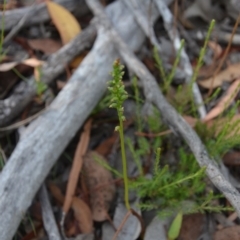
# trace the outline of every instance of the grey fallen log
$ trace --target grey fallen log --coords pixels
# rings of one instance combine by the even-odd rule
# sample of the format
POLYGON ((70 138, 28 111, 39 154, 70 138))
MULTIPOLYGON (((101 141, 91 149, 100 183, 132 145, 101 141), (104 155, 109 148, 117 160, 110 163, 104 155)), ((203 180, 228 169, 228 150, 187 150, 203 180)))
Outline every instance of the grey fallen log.
MULTIPOLYGON (((50 17, 47 10, 46 5, 45 3, 39 3, 41 4, 36 4, 28 7, 24 7, 5 11, 5 13, 1 12, 0 13, 0 22, 2 22, 2 18, 4 17, 4 31, 7 31, 11 29, 16 26, 19 21, 26 15, 27 15, 27 17, 25 21, 23 26, 29 26, 34 24, 38 24, 50 20, 50 17)), ((54 2, 58 3, 77 15, 80 16, 86 13, 88 10, 84 0, 55 0, 54 2)))
MULTIPOLYGON (((69 142, 86 119, 105 92, 109 78, 109 74, 113 61, 119 56, 111 41, 110 36, 100 29, 100 33, 92 49, 66 85, 46 111, 46 112, 28 126, 3 170, 0 175, 0 230, 1 240, 11 240, 19 224, 36 193, 52 167, 69 142)), ((107 12, 115 27, 131 49, 135 51, 140 48, 144 40, 144 35, 135 22, 133 17, 125 6, 120 2, 116 2, 107 7, 107 12)), ((141 5, 148 12, 149 8, 148 6, 149 0, 141 0, 141 5)), ((156 20, 157 15, 156 11, 150 12, 156 20)))

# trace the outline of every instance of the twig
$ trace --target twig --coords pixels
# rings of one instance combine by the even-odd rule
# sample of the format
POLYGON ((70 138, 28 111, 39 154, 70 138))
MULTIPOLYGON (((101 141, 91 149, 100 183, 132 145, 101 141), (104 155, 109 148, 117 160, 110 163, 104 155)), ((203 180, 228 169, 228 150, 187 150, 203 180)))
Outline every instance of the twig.
POLYGON ((103 9, 100 3, 96 0, 86 0, 87 4, 94 14, 99 19, 98 24, 111 34, 111 38, 123 59, 131 71, 132 71, 141 79, 144 89, 146 99, 156 105, 164 119, 166 123, 178 133, 182 136, 189 146, 196 158, 196 159, 201 167, 206 167, 206 172, 208 176, 213 183, 226 197, 230 202, 237 212, 240 218, 240 193, 225 179, 223 175, 219 170, 218 166, 214 160, 210 158, 205 147, 197 135, 192 129, 185 121, 167 101, 161 92, 154 78, 143 63, 138 60, 137 58, 119 36, 117 32, 114 30, 103 9))
MULTIPOLYGON (((154 19, 152 18, 152 14, 151 12, 155 10, 152 7, 150 12, 149 13, 143 12, 141 6, 138 2, 137 0, 120 0, 124 2, 124 4, 128 6, 135 18, 137 22, 145 34, 149 39, 152 45, 156 47, 160 55, 164 55, 162 53, 163 51, 161 46, 155 35, 153 27, 154 23, 154 19), (149 16, 149 17, 146 16, 150 15, 149 16)), ((183 76, 182 71, 177 68, 176 67, 176 72, 175 76, 183 76)), ((167 68, 165 69, 170 69, 172 66, 169 64, 165 62, 163 62, 163 65, 167 68)), ((164 0, 165 4, 171 4, 173 0, 164 0)), ((152 6, 152 1, 151 4, 152 6)))
POLYGON ((7 131, 16 129, 29 123, 38 117, 48 109, 46 108, 44 108, 44 109, 29 117, 21 121, 15 123, 11 125, 1 128, 0 127, 0 132, 3 131, 7 131))
MULTIPOLYGON (((12 39, 21 29, 24 25, 28 17, 28 16, 30 13, 31 12, 27 11, 20 20, 11 30, 4 39, 3 43, 5 43, 12 39)), ((32 5, 32 6, 36 6, 36 0, 35 1, 32 5)))
POLYGON ((62 211, 63 211, 63 216, 65 216, 68 212, 71 206, 73 198, 75 194, 76 188, 83 162, 83 155, 87 153, 86 152, 88 147, 90 136, 91 127, 92 119, 89 119, 84 126, 84 129, 80 137, 79 142, 76 149, 72 166, 68 181, 66 195, 62 211))
MULTIPOLYGON (((163 18, 165 27, 172 42, 176 52, 179 50, 181 43, 179 35, 178 30, 173 28, 174 24, 174 19, 171 12, 163 1, 154 0, 155 3, 159 11, 163 18)), ((199 89, 197 84, 194 82, 192 86, 193 95, 194 95, 195 104, 197 105, 199 114, 201 119, 203 119, 206 115, 206 111, 202 97, 199 89)), ((193 70, 188 57, 184 48, 181 52, 181 62, 183 66, 183 70, 187 76, 186 81, 189 84, 191 84, 191 79, 193 74, 193 70)))
POLYGON ((118 235, 122 229, 127 220, 131 214, 132 213, 131 210, 128 210, 127 214, 126 214, 117 230, 114 235, 112 240, 116 240, 118 235))
POLYGON ((53 213, 48 196, 47 191, 45 184, 43 184, 40 189, 39 194, 39 199, 41 204, 43 220, 44 227, 47 233, 49 240, 62 240, 54 217, 53 213))
MULTIPOLYGON (((146 36, 150 39, 152 45, 157 47, 158 51, 161 52, 162 52, 161 46, 160 45, 154 33, 155 32, 152 32, 150 27, 149 26, 147 19, 140 6, 137 0, 120 0, 124 2, 124 4, 128 6, 135 18, 137 22, 144 32, 146 36)), ((174 0, 170 0, 169 3, 170 3, 174 0)))

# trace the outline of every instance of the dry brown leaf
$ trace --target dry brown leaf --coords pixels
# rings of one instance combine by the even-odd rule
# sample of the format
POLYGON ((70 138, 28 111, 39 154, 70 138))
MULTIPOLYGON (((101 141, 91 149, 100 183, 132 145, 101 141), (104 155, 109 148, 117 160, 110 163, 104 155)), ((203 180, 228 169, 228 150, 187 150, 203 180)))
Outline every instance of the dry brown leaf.
POLYGON ((215 231, 214 238, 212 239, 217 240, 239 240, 240 238, 240 226, 233 226, 231 227, 225 228, 220 230, 216 232, 215 231))
MULTIPOLYGON (((91 233, 93 230, 93 225, 92 214, 90 209, 88 205, 82 200, 76 197, 73 197, 71 205, 72 210, 73 208, 75 218, 78 222, 78 225, 82 232, 83 233, 91 233)), ((50 182, 49 184, 48 182, 48 187, 51 193, 56 200, 61 204, 65 203, 64 202, 64 197, 61 191, 54 183, 50 182)))
POLYGON ((49 1, 46 3, 50 15, 54 23, 60 34, 61 38, 62 41, 64 45, 70 41, 80 33, 81 29, 81 28, 75 17, 66 9, 62 6, 54 2, 49 1))
POLYGON ((118 133, 117 135, 115 131, 114 134, 110 137, 108 138, 99 145, 95 150, 97 152, 101 155, 106 157, 110 152, 114 143, 115 143, 117 138, 118 138, 118 133))
POLYGON ((238 80, 234 81, 228 89, 225 96, 221 99, 217 105, 207 114, 203 120, 205 122, 210 120, 216 117, 220 114, 231 104, 233 100, 236 96, 237 95, 240 88, 240 79, 236 79, 238 80))
POLYGON ((183 218, 182 225, 180 233, 178 237, 178 240, 188 240, 199 239, 204 230, 207 225, 207 220, 204 214, 199 213, 195 213, 195 214, 184 215, 183 218))
POLYGON ((1 72, 5 72, 10 70, 17 66, 17 65, 22 64, 27 65, 31 67, 38 67, 42 65, 43 65, 44 61, 41 61, 37 59, 33 58, 30 58, 23 61, 19 62, 12 62, 0 64, 0 70, 1 72))
POLYGON ((4 63, 0 64, 0 70, 1 72, 5 72, 11 70, 12 69, 20 63, 18 62, 11 62, 7 63, 4 63))
POLYGON ((23 64, 27 65, 31 67, 38 67, 43 65, 44 63, 44 61, 41 61, 35 58, 31 58, 27 59, 21 62, 23 64))
POLYGON ((182 116, 187 123, 192 127, 194 127, 196 124, 198 120, 199 119, 194 118, 190 116, 185 115, 183 116, 182 116))
POLYGON ((91 124, 92 120, 90 119, 89 119, 84 126, 84 129, 81 135, 77 148, 75 152, 72 168, 70 174, 68 183, 67 187, 66 196, 64 203, 63 210, 64 213, 67 213, 71 205, 73 197, 75 193, 76 186, 79 178, 79 174, 81 170, 83 162, 83 156, 86 152, 89 142, 91 128, 91 124))
POLYGON ((32 49, 39 50, 47 54, 51 54, 54 53, 60 49, 62 45, 61 43, 52 39, 46 38, 44 39, 31 39, 27 40, 28 43, 32 49))
POLYGON ((91 207, 93 220, 98 221, 103 221, 107 219, 107 213, 110 207, 111 201, 113 200, 115 193, 115 185, 113 180, 112 175, 105 167, 100 164, 97 160, 106 161, 102 156, 97 153, 92 151, 87 153, 84 157, 83 168, 83 174, 84 172, 83 178, 87 186, 89 191, 91 207))
MULTIPOLYGON (((60 5, 56 3, 52 2, 47 2, 47 5, 49 13, 54 23, 60 34, 62 42, 64 45, 66 44, 78 35, 81 31, 81 27, 80 25, 74 16, 66 9, 60 5)), ((85 56, 84 54, 75 58, 74 58, 70 65, 72 68, 76 68, 81 62, 85 56)))
POLYGON ((208 45, 214 52, 214 56, 215 60, 217 58, 219 58, 223 51, 222 48, 217 42, 213 41, 209 41, 208 44, 208 45))
POLYGON ((224 155, 223 158, 222 158, 225 165, 239 166, 240 164, 240 152, 238 151, 232 151, 234 152, 229 152, 224 155))
POLYGON ((50 182, 48 183, 48 187, 51 193, 56 200, 61 204, 65 203, 64 202, 64 197, 61 191, 58 186, 57 187, 54 183, 50 182))
POLYGON ((92 233, 93 229, 93 223, 92 214, 90 209, 88 205, 82 200, 76 197, 74 197, 72 201, 72 208, 74 212, 74 215, 78 223, 79 228, 81 229, 82 233, 86 234, 88 233, 92 233))
MULTIPOLYGON (((240 63, 236 64, 234 64, 230 66, 224 70, 219 73, 219 74, 215 76, 212 87, 215 88, 221 86, 224 81, 231 82, 237 78, 239 78, 240 76, 240 63)), ((198 81, 198 84, 203 87, 208 89, 211 88, 212 81, 213 77, 211 77, 209 78, 204 80, 198 81)))

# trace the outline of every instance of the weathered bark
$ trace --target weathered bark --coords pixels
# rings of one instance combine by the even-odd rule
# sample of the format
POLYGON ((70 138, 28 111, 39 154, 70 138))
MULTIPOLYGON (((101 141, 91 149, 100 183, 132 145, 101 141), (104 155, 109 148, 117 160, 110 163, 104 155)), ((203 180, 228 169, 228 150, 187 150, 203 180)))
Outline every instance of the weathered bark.
MULTIPOLYGON (((0 175, 0 226, 1 240, 11 240, 20 222, 41 184, 46 177, 51 168, 67 145, 105 92, 109 78, 109 74, 113 62, 119 55, 111 41, 111 36, 100 28, 98 37, 92 49, 75 72, 67 84, 42 116, 35 120, 25 131, 6 165, 0 175)), ((115 2, 107 8, 107 12, 117 30, 133 52, 139 49, 144 40, 144 35, 128 10, 121 2, 115 2)), ((147 15, 149 11, 149 5, 150 0, 138 0, 141 7, 145 9, 147 15)), ((156 20, 157 14, 154 10, 151 13, 153 18, 156 20)))
MULTIPOLYGON (((7 31, 16 26, 19 21, 26 15, 27 15, 27 17, 23 25, 24 26, 28 26, 48 21, 50 18, 45 3, 40 3, 42 4, 37 4, 32 6, 9 10, 0 13, 0 22, 2 22, 2 18, 4 17, 4 31, 7 31)), ((79 16, 85 14, 88 10, 84 0, 55 0, 55 1, 74 13, 79 16)))

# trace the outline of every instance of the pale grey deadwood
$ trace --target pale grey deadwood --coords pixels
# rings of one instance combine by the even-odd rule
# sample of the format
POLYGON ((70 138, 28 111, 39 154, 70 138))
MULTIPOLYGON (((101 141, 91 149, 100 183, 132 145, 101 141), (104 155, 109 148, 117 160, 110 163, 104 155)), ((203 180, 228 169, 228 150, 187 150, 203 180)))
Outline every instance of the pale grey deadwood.
POLYGON ((52 208, 50 202, 45 184, 43 184, 40 189, 39 192, 39 198, 41 206, 43 221, 44 226, 46 233, 47 231, 48 239, 51 240, 62 240, 60 233, 55 220, 52 208))
MULTIPOLYGON (((75 72, 68 83, 45 112, 45 113, 28 126, 3 170, 0 175, 0 228, 1 240, 11 240, 21 220, 32 201, 36 193, 52 167, 69 142, 86 119, 100 99, 107 87, 107 82, 110 78, 109 72, 111 71, 112 63, 119 55, 113 45, 109 33, 100 28, 98 37, 92 49, 75 72)), ((107 7, 107 14, 111 19, 116 29, 132 51, 139 49, 144 40, 144 35, 135 22, 133 17, 121 2, 115 2, 107 7)), ((148 12, 148 4, 150 0, 141 0, 141 4, 148 12)), ((157 13, 153 11, 154 18, 156 19, 157 13)))

